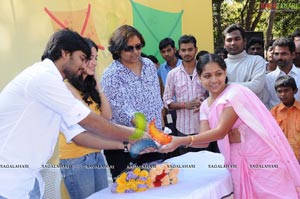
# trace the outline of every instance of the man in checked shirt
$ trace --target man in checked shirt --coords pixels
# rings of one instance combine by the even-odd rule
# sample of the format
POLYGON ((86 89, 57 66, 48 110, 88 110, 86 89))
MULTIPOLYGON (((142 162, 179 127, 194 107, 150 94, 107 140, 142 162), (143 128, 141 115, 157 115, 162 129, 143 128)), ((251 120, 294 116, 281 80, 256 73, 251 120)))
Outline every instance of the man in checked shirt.
MULTIPOLYGON (((164 104, 166 108, 176 110, 177 115, 176 126, 179 136, 186 136, 195 134, 199 133, 199 127, 200 122, 199 113, 199 109, 202 102, 207 96, 207 92, 199 80, 196 70, 196 65, 197 61, 195 58, 198 49, 197 46, 197 42, 194 36, 190 35, 182 35, 178 42, 179 50, 179 54, 182 59, 182 63, 168 73, 163 97, 164 104)), ((203 150, 203 149, 187 147, 181 147, 179 150, 180 155, 188 152, 195 151, 203 150)), ((210 146, 205 150, 218 151, 216 144, 217 143, 213 143, 214 147, 210 146)))

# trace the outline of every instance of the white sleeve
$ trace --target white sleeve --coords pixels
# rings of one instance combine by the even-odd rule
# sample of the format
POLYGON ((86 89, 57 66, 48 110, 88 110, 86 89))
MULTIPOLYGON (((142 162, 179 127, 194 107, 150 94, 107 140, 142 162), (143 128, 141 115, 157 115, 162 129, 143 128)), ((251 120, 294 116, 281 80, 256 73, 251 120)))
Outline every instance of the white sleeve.
POLYGON ((207 111, 207 107, 208 109, 207 104, 207 100, 204 100, 201 105, 200 108, 200 112, 199 110, 200 114, 199 113, 200 117, 199 115, 200 119, 201 120, 208 120, 207 111))
POLYGON ((200 120, 208 120, 207 115, 206 114, 202 112, 202 114, 200 111, 200 120))
POLYGON ((79 100, 75 98, 65 85, 63 81, 54 75, 48 75, 45 77, 36 77, 32 79, 27 87, 31 90, 27 90, 27 94, 40 103, 48 107, 61 116, 63 120, 66 124, 69 127, 79 122, 85 118, 91 112, 90 109, 79 100))
POLYGON ((87 131, 79 125, 77 124, 75 124, 71 126, 67 127, 65 123, 63 122, 62 121, 61 127, 61 131, 64 135, 66 139, 67 144, 68 143, 72 142, 72 139, 76 136, 85 131, 87 131))

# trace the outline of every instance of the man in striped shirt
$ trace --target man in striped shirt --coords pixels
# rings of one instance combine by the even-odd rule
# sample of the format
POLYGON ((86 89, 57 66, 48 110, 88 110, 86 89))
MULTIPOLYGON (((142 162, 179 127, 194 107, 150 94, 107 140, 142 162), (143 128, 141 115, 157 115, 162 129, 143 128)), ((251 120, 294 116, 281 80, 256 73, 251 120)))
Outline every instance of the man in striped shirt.
MULTIPOLYGON (((207 97, 207 93, 198 78, 196 70, 196 62, 195 56, 197 52, 196 40, 194 36, 190 35, 183 35, 179 40, 179 54, 182 59, 182 63, 178 66, 169 72, 167 76, 163 99, 166 108, 176 110, 177 114, 176 127, 180 136, 185 136, 199 133, 199 126, 200 122, 199 115, 199 109, 202 101, 207 97)), ((182 147, 180 150, 180 155, 190 151, 199 151, 199 149, 190 148, 186 148, 182 147)))

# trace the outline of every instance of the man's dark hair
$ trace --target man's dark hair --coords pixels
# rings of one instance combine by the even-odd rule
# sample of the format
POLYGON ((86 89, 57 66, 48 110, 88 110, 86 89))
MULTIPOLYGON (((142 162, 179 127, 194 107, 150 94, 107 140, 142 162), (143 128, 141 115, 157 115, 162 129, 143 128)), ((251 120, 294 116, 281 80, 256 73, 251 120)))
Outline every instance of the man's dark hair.
POLYGON ((246 48, 247 52, 250 47, 251 46, 258 43, 258 44, 262 46, 262 49, 264 49, 264 42, 262 38, 258 37, 252 37, 248 40, 250 41, 247 41, 246 48))
POLYGON ((225 39, 227 33, 230 33, 236 30, 240 31, 241 35, 244 41, 246 38, 246 33, 242 26, 241 26, 237 24, 233 24, 229 26, 223 31, 223 35, 225 39))
POLYGON ((276 39, 273 44, 273 46, 272 44, 273 50, 276 46, 283 47, 288 47, 291 53, 295 52, 295 45, 294 41, 290 38, 284 37, 279 37, 281 38, 276 39))
POLYGON ((195 48, 197 47, 197 43, 196 38, 192 35, 185 35, 181 36, 178 42, 178 45, 180 49, 180 45, 183 43, 185 44, 188 43, 193 43, 195 48))
POLYGON ((159 50, 161 50, 165 48, 169 45, 173 48, 175 48, 175 43, 173 39, 169 38, 165 38, 161 40, 159 44, 159 50))
POLYGON ((71 53, 79 50, 83 52, 86 56, 88 59, 91 55, 91 51, 89 46, 83 37, 82 37, 76 32, 69 29, 61 29, 54 33, 51 37, 48 42, 41 58, 42 61, 47 58, 48 58, 53 61, 53 62, 57 60, 62 56, 61 52, 63 50, 67 51, 71 53))

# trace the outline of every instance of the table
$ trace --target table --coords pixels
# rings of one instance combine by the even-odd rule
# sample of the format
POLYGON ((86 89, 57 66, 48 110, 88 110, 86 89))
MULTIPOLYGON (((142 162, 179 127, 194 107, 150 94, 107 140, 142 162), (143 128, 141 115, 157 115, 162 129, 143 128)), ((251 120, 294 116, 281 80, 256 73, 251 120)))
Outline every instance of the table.
POLYGON ((181 167, 178 176, 178 183, 174 185, 171 185, 150 189, 144 192, 134 193, 111 193, 110 187, 93 194, 88 199, 138 199, 216 199, 228 197, 232 197, 233 187, 231 176, 229 171, 225 168, 223 155, 206 151, 202 151, 198 152, 190 152, 186 154, 166 160, 165 162, 170 162, 181 167))

